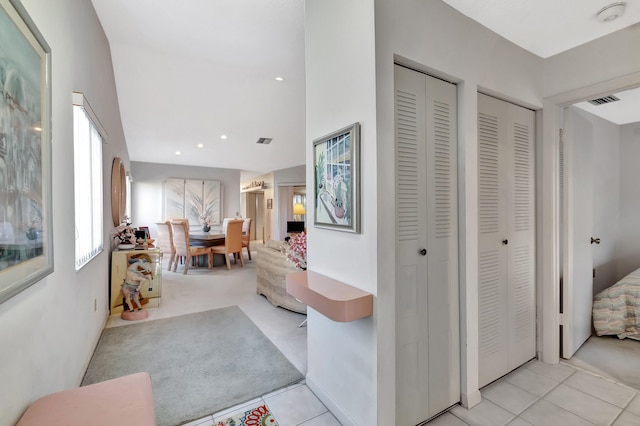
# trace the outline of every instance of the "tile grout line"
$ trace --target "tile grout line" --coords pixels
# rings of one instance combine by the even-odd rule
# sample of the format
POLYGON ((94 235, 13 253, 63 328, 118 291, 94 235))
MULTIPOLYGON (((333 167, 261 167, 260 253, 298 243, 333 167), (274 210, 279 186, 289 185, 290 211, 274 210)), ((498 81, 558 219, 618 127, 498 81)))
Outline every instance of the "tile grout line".
MULTIPOLYGON (((548 394, 560 385, 563 382, 558 382, 555 380, 541 374, 534 372, 536 371, 530 370, 533 373, 537 374, 542 377, 546 378, 556 383, 554 386, 542 395, 540 396, 534 394, 534 396, 536 396, 540 399, 542 399, 548 394)), ((509 383, 518 388, 526 392, 531 393, 525 389, 524 389, 516 384, 507 381, 507 383, 509 383)))
MULTIPOLYGON (((595 377, 602 379, 609 383, 619 386, 624 389, 627 389, 636 393, 630 399, 623 407, 619 407, 594 395, 588 393, 574 387, 566 383, 565 386, 571 387, 571 388, 591 396, 601 401, 609 404, 621 410, 610 424, 614 424, 618 418, 623 414, 621 413, 627 412, 627 408, 640 393, 638 390, 623 383, 618 382, 614 380, 584 369, 580 367, 574 366, 564 362, 563 360, 559 362, 577 370, 577 371, 581 371, 595 377)), ((573 374, 566 378, 565 380, 572 376, 573 374)))
MULTIPOLYGON (((552 401, 548 400, 545 399, 545 402, 555 406, 560 409, 565 411, 589 423, 590 424, 595 425, 595 423, 594 423, 588 419, 585 418, 581 415, 573 412, 567 409, 556 404, 552 401)), ((579 390, 572 388, 586 395, 591 396, 595 398, 595 397, 579 390)), ((619 408, 620 407, 614 406, 615 408, 619 408)), ((624 411, 622 408, 620 412, 624 411)), ((613 406, 613 404, 607 403, 609 404, 613 406)), ((613 422, 609 424, 609 425, 613 424, 613 422)), ((602 401, 605 402, 607 401, 602 401)))
POLYGON ((582 368, 584 367, 575 366, 571 364, 565 363, 567 362, 561 360, 560 363, 574 369, 581 371, 588 374, 602 379, 608 382, 636 392, 636 394, 640 393, 640 389, 637 389, 624 383, 618 381, 612 378, 601 375, 589 370, 582 368))
MULTIPOLYGON (((454 413, 453 413, 451 409, 449 412, 450 413, 456 418, 462 422, 466 425, 470 426, 472 426, 468 423, 463 419, 459 417, 454 413)), ((468 408, 467 410, 469 410, 468 408)))
MULTIPOLYGON (((515 414, 503 406, 487 397, 482 396, 482 400, 486 400, 506 411, 514 416, 509 422, 513 422, 516 418, 527 422, 527 420, 521 417, 521 414, 541 400, 551 404, 558 408, 574 415, 581 419, 593 424, 591 421, 548 400, 544 398, 562 384, 585 395, 596 399, 613 407, 619 411, 609 425, 614 424, 624 412, 633 413, 627 410, 627 409, 638 395, 640 395, 640 391, 632 387, 609 378, 570 364, 560 360, 560 364, 573 370, 571 373, 560 381, 531 369, 529 365, 523 365, 523 367, 531 372, 555 382, 555 385, 541 396, 536 395, 521 387, 506 380, 507 375, 515 372, 515 370, 500 379, 517 388, 534 396, 536 400, 530 404, 519 414, 515 414), (575 387, 565 382, 579 371, 582 371, 595 377, 603 379, 607 382, 628 390, 632 391, 634 394, 623 408, 619 406, 575 387)), ((470 425, 464 419, 458 416, 450 410, 449 412, 457 419, 466 425, 470 425)))
MULTIPOLYGON (((587 392, 583 391, 583 390, 569 384, 566 384, 563 382, 564 385, 578 391, 590 396, 602 402, 606 403, 622 410, 626 410, 626 409, 631 403, 638 394, 636 390, 636 392, 631 398, 623 407, 619 407, 619 406, 603 399, 597 396, 587 392)), ((610 382, 610 383, 615 384, 617 383, 614 383, 610 382)), ((598 377, 600 376, 595 376, 598 377)))
MULTIPOLYGON (((321 416, 326 415, 324 414, 329 413, 331 412, 327 409, 326 411, 315 416, 305 420, 301 422, 296 424, 295 426, 301 426, 310 421, 321 416)), ((334 418, 336 417, 331 413, 334 418)), ((277 419, 276 420, 277 422, 277 419)))
MULTIPOLYGON (((529 368, 532 361, 529 361, 528 363, 509 373, 502 378, 505 382, 515 387, 536 397, 537 399, 531 404, 524 409, 520 414, 514 415, 515 417, 508 422, 513 422, 517 418, 529 423, 528 421, 520 416, 523 413, 528 409, 537 403, 541 400, 548 402, 557 407, 572 414, 571 412, 548 401, 543 397, 550 393, 566 380, 573 375, 577 371, 574 371, 568 376, 560 382, 554 379, 529 368), (533 394, 527 390, 517 385, 506 380, 506 377, 513 373, 517 370, 522 367, 527 370, 542 377, 550 380, 556 383, 554 386, 542 395, 540 396, 533 394)), ((483 398, 488 400, 494 403, 494 404, 512 414, 507 408, 503 407, 499 404, 492 401, 485 397, 483 398)))

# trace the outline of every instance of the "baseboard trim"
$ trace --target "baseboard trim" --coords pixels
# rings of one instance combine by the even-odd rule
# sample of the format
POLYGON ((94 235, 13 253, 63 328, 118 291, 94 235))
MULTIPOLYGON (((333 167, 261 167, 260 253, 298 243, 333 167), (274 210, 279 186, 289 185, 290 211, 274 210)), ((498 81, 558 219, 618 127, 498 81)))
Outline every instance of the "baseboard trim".
POLYGON ((76 387, 80 387, 85 375, 91 360, 99 342, 101 335, 105 328, 109 318, 109 310, 106 315, 103 319, 100 329, 100 331, 95 337, 92 347, 93 348, 85 362, 81 371, 81 374, 76 383, 76 387))
POLYGON ((343 426, 358 426, 341 407, 318 385, 308 375, 306 378, 306 384, 309 389, 314 393, 336 418, 343 426))
POLYGON ((481 392, 478 390, 475 391, 468 394, 461 394, 461 405, 465 408, 470 409, 477 405, 481 402, 481 392))

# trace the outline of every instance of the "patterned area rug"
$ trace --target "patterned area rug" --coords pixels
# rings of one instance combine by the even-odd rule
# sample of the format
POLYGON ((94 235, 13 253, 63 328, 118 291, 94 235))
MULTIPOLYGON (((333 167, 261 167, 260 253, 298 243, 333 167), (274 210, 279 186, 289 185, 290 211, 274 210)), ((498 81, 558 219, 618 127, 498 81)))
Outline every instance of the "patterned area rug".
POLYGON ((278 423, 270 412, 266 405, 260 405, 247 410, 243 413, 239 413, 234 416, 227 418, 228 419, 218 421, 216 426, 278 426, 278 423))

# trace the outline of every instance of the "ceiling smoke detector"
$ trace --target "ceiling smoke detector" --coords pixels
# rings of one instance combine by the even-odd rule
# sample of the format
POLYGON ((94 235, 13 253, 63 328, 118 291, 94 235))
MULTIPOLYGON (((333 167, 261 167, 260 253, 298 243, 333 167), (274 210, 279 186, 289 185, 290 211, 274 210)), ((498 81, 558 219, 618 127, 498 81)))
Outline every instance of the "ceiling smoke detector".
POLYGON ((626 4, 625 2, 617 2, 608 5, 599 10, 596 14, 596 16, 599 22, 609 22, 614 20, 623 15, 625 10, 626 4))
POLYGON ((273 138, 259 138, 256 143, 261 144, 267 144, 271 143, 272 139, 273 138))

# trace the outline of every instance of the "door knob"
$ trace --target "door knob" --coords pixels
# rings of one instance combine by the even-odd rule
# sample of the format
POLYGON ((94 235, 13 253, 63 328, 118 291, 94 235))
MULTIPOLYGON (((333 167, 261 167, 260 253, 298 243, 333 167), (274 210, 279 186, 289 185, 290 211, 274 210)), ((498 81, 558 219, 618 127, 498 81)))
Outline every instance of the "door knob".
POLYGON ((509 244, 508 243, 508 239, 504 239, 503 241, 502 239, 502 244, 505 245, 509 244))
POLYGON ((600 244, 600 238, 595 238, 591 237, 591 244, 600 244))
POLYGON ((427 252, 428 251, 424 248, 422 248, 419 252, 420 255, 425 256, 426 256, 427 252))

